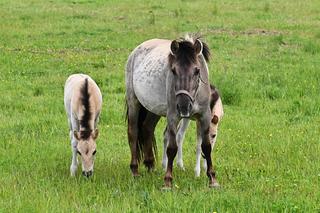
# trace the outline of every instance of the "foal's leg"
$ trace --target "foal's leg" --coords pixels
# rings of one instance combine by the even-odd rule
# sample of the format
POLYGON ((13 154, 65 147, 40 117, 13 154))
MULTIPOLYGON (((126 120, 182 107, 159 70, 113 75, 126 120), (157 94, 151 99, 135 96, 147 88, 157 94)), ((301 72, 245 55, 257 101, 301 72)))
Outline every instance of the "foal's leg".
POLYGON ((209 137, 209 133, 210 121, 211 116, 209 112, 207 112, 200 120, 200 130, 202 139, 202 143, 201 145, 202 151, 207 162, 207 175, 209 179, 209 187, 218 187, 219 185, 216 179, 212 164, 211 154, 212 148, 211 150, 211 145, 209 137))
POLYGON ((72 160, 71 164, 70 169, 71 176, 75 176, 77 169, 78 165, 77 154, 77 142, 75 138, 74 137, 72 129, 70 132, 71 144, 72 156, 72 160))
POLYGON ((162 165, 163 169, 166 170, 167 166, 168 159, 167 156, 166 152, 168 144, 169 137, 168 134, 167 130, 168 128, 167 125, 163 133, 163 150, 162 165))
POLYGON ((128 131, 127 129, 129 143, 131 152, 131 159, 130 168, 134 177, 138 176, 138 161, 139 157, 138 140, 138 130, 139 132, 138 125, 138 120, 139 116, 140 104, 134 103, 128 103, 128 131))
POLYGON ((190 122, 190 120, 188 119, 182 119, 182 120, 179 124, 177 133, 176 138, 178 148, 177 159, 177 164, 182 170, 186 170, 184 169, 183 158, 182 147, 186 131, 190 122))
POLYGON ((77 154, 77 143, 78 143, 74 136, 73 131, 78 129, 77 121, 73 118, 70 119, 72 120, 71 122, 69 118, 70 137, 71 143, 72 157, 72 161, 70 167, 70 172, 71 176, 75 176, 77 169, 78 165, 77 154))
POLYGON ((144 145, 143 149, 144 155, 144 164, 148 169, 148 171, 150 171, 154 168, 155 156, 154 158, 155 152, 154 154, 153 146, 156 146, 156 142, 155 138, 154 133, 155 128, 160 118, 160 116, 150 112, 149 111, 143 123, 143 125, 142 130, 138 130, 141 131, 143 131, 143 135, 144 145))
POLYGON ((197 122, 197 139, 196 156, 196 161, 195 172, 195 176, 198 177, 200 176, 201 168, 200 169, 201 155, 201 148, 202 140, 201 136, 200 125, 198 121, 197 122))

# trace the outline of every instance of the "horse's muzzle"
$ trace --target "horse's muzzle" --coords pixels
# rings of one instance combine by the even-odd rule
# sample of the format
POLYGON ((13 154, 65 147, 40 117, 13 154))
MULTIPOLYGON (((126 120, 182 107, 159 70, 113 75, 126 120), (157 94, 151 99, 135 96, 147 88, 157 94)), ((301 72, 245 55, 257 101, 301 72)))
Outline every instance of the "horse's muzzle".
POLYGON ((177 106, 177 111, 180 117, 183 118, 189 118, 191 116, 191 112, 193 108, 193 99, 190 98, 190 95, 188 95, 185 93, 180 93, 176 96, 177 106))

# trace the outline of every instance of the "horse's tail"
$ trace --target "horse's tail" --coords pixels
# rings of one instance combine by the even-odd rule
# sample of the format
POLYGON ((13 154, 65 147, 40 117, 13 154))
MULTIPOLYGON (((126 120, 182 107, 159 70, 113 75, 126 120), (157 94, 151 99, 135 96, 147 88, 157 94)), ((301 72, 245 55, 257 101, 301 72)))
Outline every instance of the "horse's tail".
MULTIPOLYGON (((152 113, 147 110, 146 108, 141 105, 140 104, 140 108, 138 118, 138 147, 139 153, 138 151, 139 160, 143 158, 145 154, 143 148, 144 150, 145 146, 150 146, 150 144, 145 144, 147 143, 151 143, 152 148, 152 156, 153 156, 152 160, 150 159, 145 159, 143 163, 147 168, 151 168, 154 166, 154 162, 157 158, 157 151, 156 140, 154 134, 154 127, 153 125, 151 129, 147 129, 153 124, 151 123, 144 124, 144 122, 148 122, 152 121, 148 119, 151 119, 146 117, 149 115, 149 117, 152 113), (151 141, 147 140, 146 136, 147 137, 151 137, 151 141)), ((148 155, 151 154, 151 153, 148 153, 148 155)), ((150 157, 149 155, 148 158, 150 157)))
MULTIPOLYGON (((143 149, 145 145, 144 141, 143 130, 143 123, 147 115, 148 112, 141 104, 140 107, 138 114, 138 118, 137 135, 138 133, 137 142, 137 148, 136 146, 138 161, 139 163, 144 156, 143 149)), ((129 111, 129 109, 127 101, 125 103, 126 111, 126 113, 125 118, 126 122, 129 123, 129 119, 130 119, 128 115, 129 111)), ((129 124, 128 124, 128 128, 129 128, 129 124)))
POLYGON ((138 155, 138 159, 139 163, 140 161, 144 156, 144 152, 143 151, 145 144, 146 146, 143 131, 144 131, 143 127, 143 123, 147 115, 148 112, 141 104, 138 117, 138 140, 137 145, 138 155))

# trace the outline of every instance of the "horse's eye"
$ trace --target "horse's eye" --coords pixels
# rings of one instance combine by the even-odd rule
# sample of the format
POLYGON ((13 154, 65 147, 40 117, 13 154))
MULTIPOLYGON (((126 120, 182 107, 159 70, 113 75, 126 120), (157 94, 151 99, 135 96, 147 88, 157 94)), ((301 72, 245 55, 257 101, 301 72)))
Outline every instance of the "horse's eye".
POLYGON ((81 156, 81 154, 77 149, 77 153, 81 156))
POLYGON ((96 150, 91 154, 94 155, 96 154, 96 150))
POLYGON ((176 69, 173 67, 171 70, 174 75, 176 75, 176 69))
POLYGON ((199 68, 195 68, 194 74, 195 76, 199 75, 200 71, 200 69, 199 68))

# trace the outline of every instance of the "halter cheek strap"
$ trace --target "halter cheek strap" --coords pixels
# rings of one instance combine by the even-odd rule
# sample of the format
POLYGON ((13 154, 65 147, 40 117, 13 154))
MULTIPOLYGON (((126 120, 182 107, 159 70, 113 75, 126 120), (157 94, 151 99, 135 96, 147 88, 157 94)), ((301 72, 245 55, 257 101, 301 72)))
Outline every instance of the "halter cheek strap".
POLYGON ((177 97, 178 95, 183 94, 184 94, 188 96, 191 100, 193 103, 194 101, 194 97, 192 97, 190 93, 186 90, 179 90, 175 93, 177 97))

